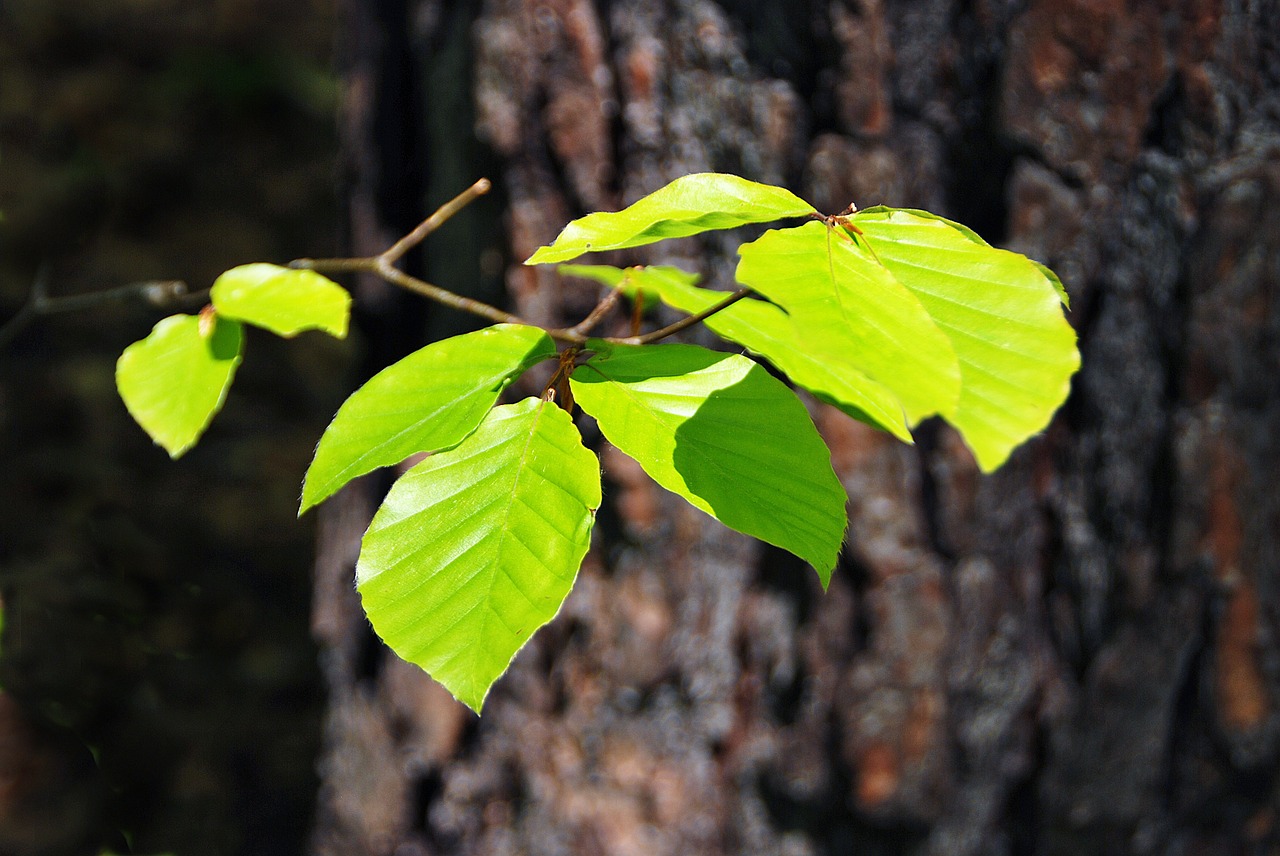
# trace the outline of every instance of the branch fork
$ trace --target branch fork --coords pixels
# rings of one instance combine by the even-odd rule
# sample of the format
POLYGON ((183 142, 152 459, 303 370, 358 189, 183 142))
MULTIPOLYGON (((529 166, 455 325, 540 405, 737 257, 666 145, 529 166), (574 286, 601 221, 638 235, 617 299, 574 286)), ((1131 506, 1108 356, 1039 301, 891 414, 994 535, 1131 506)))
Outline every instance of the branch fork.
MULTIPOLYGON (((290 268, 313 270, 320 273, 364 272, 375 275, 389 283, 455 309, 471 313, 497 323, 508 323, 539 327, 555 340, 570 346, 581 346, 587 343, 590 333, 616 304, 622 293, 617 289, 610 290, 580 323, 567 328, 546 328, 486 303, 453 292, 406 273, 397 266, 401 258, 468 204, 488 192, 492 185, 488 179, 483 178, 431 214, 410 232, 380 254, 369 257, 323 259, 298 259, 288 263, 290 268)), ((725 299, 701 312, 649 333, 624 337, 603 337, 602 341, 614 344, 636 345, 653 343, 687 329, 749 295, 750 289, 742 288, 727 295, 725 299)))

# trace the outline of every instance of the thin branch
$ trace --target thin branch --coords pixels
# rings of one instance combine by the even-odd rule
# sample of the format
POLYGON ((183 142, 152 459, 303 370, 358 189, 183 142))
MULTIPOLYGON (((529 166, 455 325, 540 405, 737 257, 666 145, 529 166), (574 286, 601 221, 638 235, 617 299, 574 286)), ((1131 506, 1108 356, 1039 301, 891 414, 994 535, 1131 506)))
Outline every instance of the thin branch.
MULTIPOLYGON (((407 252, 468 204, 491 189, 490 180, 482 178, 462 193, 443 205, 410 232, 382 253, 371 257, 319 259, 297 259, 289 263, 289 268, 312 270, 325 273, 360 272, 371 273, 392 284, 433 300, 443 305, 500 323, 530 324, 517 316, 480 301, 450 291, 403 272, 394 265, 407 252)), ((575 344, 584 343, 586 337, 571 330, 547 330, 554 339, 575 344)))
POLYGON ((618 302, 622 294, 621 288, 612 288, 597 304, 588 316, 567 331, 580 336, 586 336, 618 302))
POLYGON ((105 304, 140 299, 156 307, 169 308, 203 299, 208 292, 189 293, 185 282, 174 280, 145 280, 98 291, 59 297, 48 297, 49 265, 41 265, 33 283, 28 300, 18 312, 0 328, 0 349, 8 346, 26 326, 39 317, 92 309, 105 304))
POLYGON ((680 332, 694 325, 719 312, 751 294, 752 290, 748 288, 740 288, 721 301, 700 312, 660 329, 643 335, 619 338, 608 338, 604 341, 616 344, 641 345, 655 342, 680 332))
POLYGON ((407 274, 388 263, 383 263, 379 258, 379 263, 374 266, 373 272, 387 281, 391 283, 429 298, 449 307, 484 317, 499 323, 529 324, 517 316, 477 300, 457 294, 407 274))
POLYGON ((372 257, 311 259, 307 258, 296 259, 288 263, 287 267, 294 269, 312 270, 317 272, 330 273, 365 272, 375 273, 378 256, 372 257))
POLYGON ((491 189, 491 182, 486 178, 481 178, 466 190, 439 208, 414 229, 381 254, 381 258, 390 264, 398 261, 405 253, 422 242, 425 238, 467 205, 491 189))

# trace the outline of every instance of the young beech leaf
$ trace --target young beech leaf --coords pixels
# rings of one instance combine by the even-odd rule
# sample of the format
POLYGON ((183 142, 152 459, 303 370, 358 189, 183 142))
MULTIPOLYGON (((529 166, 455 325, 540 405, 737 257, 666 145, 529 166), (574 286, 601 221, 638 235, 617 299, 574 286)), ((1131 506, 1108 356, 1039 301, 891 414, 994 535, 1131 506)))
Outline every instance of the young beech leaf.
POLYGON ((127 347, 117 362, 116 375, 117 388, 130 414, 155 442, 176 459, 194 445, 222 404, 241 358, 242 326, 236 321, 209 315, 213 322, 207 336, 202 331, 200 317, 180 314, 160 320, 146 338, 127 347))
POLYGON ((283 337, 292 337, 305 330, 318 329, 340 339, 347 335, 351 297, 345 289, 318 273, 307 270, 295 270, 265 263, 255 263, 236 267, 220 275, 212 287, 210 300, 221 316, 240 320, 266 329, 283 337))
MULTIPOLYGON (((765 301, 747 298, 736 302, 706 319, 706 326, 725 339, 740 344, 769 361, 798 385, 851 416, 890 433, 907 443, 914 442, 905 424, 905 415, 898 397, 886 387, 872 380, 851 361, 844 349, 827 347, 824 339, 810 340, 781 308, 765 301)), ((657 295, 666 303, 690 314, 697 313, 723 300, 726 293, 697 287, 697 276, 672 267, 632 268, 629 277, 632 287, 657 295)))
POLYGON ((825 588, 838 558, 846 525, 846 495, 832 468, 830 454, 802 404, 788 388, 749 358, 688 345, 616 346, 593 340, 589 345, 598 353, 572 373, 571 384, 577 403, 597 420, 603 434, 612 444, 636 460, 655 481, 732 528, 788 550, 815 566, 825 588))
POLYGON ((686 237, 710 230, 732 229, 744 225, 815 214, 813 206, 783 188, 757 183, 730 174, 703 173, 681 177, 618 212, 598 212, 570 222, 551 245, 539 248, 525 264, 541 264, 567 261, 587 252, 597 252, 639 246, 670 238, 686 237))
MULTIPOLYGON (((878 206, 861 211, 859 215, 867 219, 873 219, 881 215, 891 215, 896 212, 922 219, 933 220, 945 224, 981 246, 990 247, 991 245, 969 227, 928 211, 916 209, 897 209, 886 206, 878 206)), ((1064 307, 1070 309, 1069 295, 1059 277, 1048 266, 1031 259, 1027 260, 1042 272, 1053 287, 1064 307)))
POLYGON ((602 491, 598 460, 584 447, 569 415, 552 403, 532 398, 493 409, 473 434, 453 449, 432 455, 406 473, 390 490, 364 537, 357 569, 357 586, 374 629, 400 657, 417 664, 478 713, 490 688, 535 631, 554 617, 571 588, 586 550, 602 491))
POLYGON ((895 279, 876 259, 845 232, 817 221, 794 228, 768 231, 760 239, 741 246, 737 279, 783 308, 814 353, 842 354, 845 361, 897 395, 911 425, 932 414, 953 415, 959 398, 960 372, 953 346, 926 311, 920 299, 895 279))
POLYGON ((327 498, 352 479, 381 467, 397 464, 414 453, 436 451, 456 444, 477 427, 504 388, 532 364, 556 354, 554 343, 541 329, 522 325, 502 324, 430 344, 378 373, 348 398, 322 436, 305 478, 299 514, 327 498))
POLYGON ((992 471, 1006 460, 1013 449, 1046 426, 1069 392, 1070 378, 1080 365, 1075 334, 1063 315, 1058 288, 1037 264, 1018 254, 990 247, 946 220, 917 212, 882 208, 860 213, 852 219, 879 260, 906 287, 915 294, 952 343, 959 360, 962 381, 958 407, 945 417, 960 431, 984 471, 992 471))

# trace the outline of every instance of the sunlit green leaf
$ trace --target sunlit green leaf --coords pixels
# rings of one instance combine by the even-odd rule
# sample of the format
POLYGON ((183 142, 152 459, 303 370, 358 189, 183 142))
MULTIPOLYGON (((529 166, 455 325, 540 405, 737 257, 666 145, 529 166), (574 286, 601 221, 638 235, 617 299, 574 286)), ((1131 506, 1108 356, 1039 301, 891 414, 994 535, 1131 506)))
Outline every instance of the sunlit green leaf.
POLYGON ((814 353, 842 354, 844 361, 897 395, 911 425, 930 414, 953 414, 959 395, 960 373, 952 343, 933 321, 919 299, 842 230, 813 221, 795 228, 768 231, 758 240, 741 246, 737 279, 783 308, 814 353))
POLYGON ((422 667, 460 700, 479 713, 489 689, 534 632, 553 618, 570 590, 589 545, 595 510, 601 503, 599 461, 584 447, 569 415, 553 404, 533 398, 493 409, 476 431, 455 448, 430 456, 405 474, 392 488, 365 535, 357 570, 358 589, 374 629, 399 656, 422 667))
POLYGON ((203 325, 199 317, 185 314, 167 317, 156 324, 149 336, 125 349, 117 363, 116 380, 118 390, 133 419, 174 459, 194 445, 222 404, 241 358, 242 327, 238 322, 209 315, 203 325))
POLYGON ((414 453, 434 451, 455 445, 476 428, 506 386, 532 364, 555 355, 555 345, 544 331, 530 326, 503 324, 430 344, 378 373, 347 399, 321 438, 304 483, 300 514, 331 495, 350 480, 378 468, 399 463, 414 453))
POLYGON ((710 230, 729 229, 748 224, 770 222, 781 219, 807 216, 815 212, 811 205, 783 188, 757 183, 732 175, 713 173, 685 175, 618 212, 598 212, 570 222, 551 245, 539 248, 525 264, 540 264, 567 261, 585 253, 636 247, 669 238, 686 237, 710 230))
POLYGON ((220 275, 211 289, 210 299, 220 315, 253 324, 285 337, 291 337, 305 330, 318 329, 342 339, 347 335, 351 297, 345 289, 318 273, 308 270, 296 270, 265 263, 256 263, 236 267, 220 275))
MULTIPOLYGON (((897 209, 886 206, 877 206, 863 210, 859 216, 865 219, 876 219, 881 215, 891 216, 895 211, 916 218, 936 221, 949 226, 973 242, 985 247, 992 246, 973 230, 965 225, 925 210, 913 209, 897 209)), ((1043 273, 1057 293, 1062 304, 1069 309, 1070 305, 1069 295, 1057 274, 1042 263, 1029 259, 1030 263, 1043 273)))
POLYGON ((846 525, 845 493, 833 471, 829 453, 805 409, 792 392, 757 363, 741 355, 718 353, 692 345, 613 346, 593 341, 597 353, 570 376, 574 396, 583 409, 595 417, 606 439, 637 461, 654 480, 732 528, 788 550, 814 565, 825 587, 838 557, 846 525))
POLYGON ((946 417, 959 430, 985 472, 1000 466, 1014 448, 1045 427, 1068 394, 1071 374, 1080 366, 1075 334, 1063 316, 1058 288, 1040 266, 1021 255, 989 247, 956 229, 948 220, 904 210, 872 209, 851 218, 881 262, 916 295, 953 344, 960 362, 962 382, 958 407, 946 417))
MULTIPOLYGON (((724 338, 742 345, 769 361, 798 385, 854 417, 891 433, 906 443, 913 442, 905 423, 903 408, 896 395, 884 386, 873 381, 848 360, 843 349, 824 348, 822 339, 808 340, 781 308, 768 302, 747 298, 729 306, 706 319, 706 326, 724 338)), ((691 314, 702 311, 725 299, 726 293, 695 286, 698 276, 673 267, 652 266, 631 269, 629 280, 632 287, 657 295, 667 304, 691 314)))
POLYGON ((1065 308, 1070 309, 1070 298, 1064 284, 1055 272, 1045 265, 1035 260, 1030 260, 1033 265, 1043 274, 1055 291, 1060 301, 1065 308))

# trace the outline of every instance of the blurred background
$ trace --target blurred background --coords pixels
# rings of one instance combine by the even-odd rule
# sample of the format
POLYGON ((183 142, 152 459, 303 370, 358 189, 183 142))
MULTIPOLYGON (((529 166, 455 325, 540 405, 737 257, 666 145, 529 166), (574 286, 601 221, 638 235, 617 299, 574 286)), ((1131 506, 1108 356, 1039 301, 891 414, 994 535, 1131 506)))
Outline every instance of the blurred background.
MULTIPOLYGON (((342 0, 335 4, 210 0, 195 11, 169 0, 0 0, 0 310, 10 318, 43 271, 52 294, 75 294, 152 278, 180 278, 199 289, 235 263, 379 250, 483 174, 496 188, 406 261, 412 271, 549 325, 577 321, 597 294, 519 262, 579 214, 623 205, 685 173, 717 169, 789 187, 825 211, 878 204, 932 209, 1055 268, 1067 286, 1085 365, 1055 422, 987 478, 948 427, 927 422, 910 448, 818 405, 813 410, 851 499, 849 543, 827 594, 795 559, 730 532, 658 489, 584 424, 607 477, 596 542, 562 614, 521 653, 477 720, 372 637, 351 587, 357 541, 389 480, 367 477, 299 523, 293 519, 300 478, 325 421, 358 380, 412 349, 475 324, 360 280, 352 341, 251 339, 228 405, 197 448, 174 464, 129 421, 111 383, 115 357, 163 314, 132 303, 34 321, 0 351, 0 597, 0 853, 240 854, 891 854, 895 855, 1280 854, 1280 140, 1280 3, 1064 0, 667 0, 342 0)), ((718 235, 621 254, 611 261, 680 263, 727 287, 740 235, 718 235)))
MULTIPOLYGON (((252 337, 236 393, 201 446, 175 464, 132 423, 113 389, 118 353, 167 313, 137 300, 36 320, 0 351, 0 587, 5 605, 0 702, 0 853, 301 853, 314 801, 323 692, 307 625, 314 526, 294 521, 300 482, 311 449, 342 394, 341 372, 350 348, 306 338, 288 347, 270 336, 252 337)), ((5 321, 23 305, 37 276, 44 276, 51 297, 86 293, 148 279, 181 279, 198 291, 235 263, 333 252, 338 232, 333 3, 7 0, 0 7, 0 301, 5 321)))

